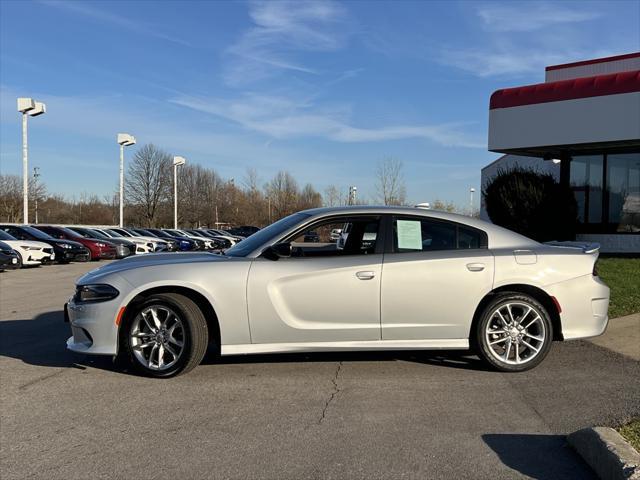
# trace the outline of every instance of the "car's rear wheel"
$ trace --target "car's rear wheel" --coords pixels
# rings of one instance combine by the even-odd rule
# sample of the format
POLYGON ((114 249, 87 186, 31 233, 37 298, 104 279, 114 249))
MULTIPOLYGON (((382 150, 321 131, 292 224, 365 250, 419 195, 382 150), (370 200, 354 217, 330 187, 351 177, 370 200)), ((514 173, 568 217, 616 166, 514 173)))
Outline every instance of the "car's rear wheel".
POLYGON ((553 328, 548 312, 537 300, 528 295, 513 292, 501 294, 487 305, 476 327, 475 338, 479 355, 493 367, 501 371, 511 372, 524 371, 537 366, 549 352, 553 337, 553 328))
POLYGON ((188 372, 200 363, 206 351, 208 343, 208 334, 206 322, 202 312, 194 302, 187 297, 177 294, 168 293, 154 295, 140 305, 125 326, 127 352, 131 362, 136 369, 145 375, 165 378, 188 372))

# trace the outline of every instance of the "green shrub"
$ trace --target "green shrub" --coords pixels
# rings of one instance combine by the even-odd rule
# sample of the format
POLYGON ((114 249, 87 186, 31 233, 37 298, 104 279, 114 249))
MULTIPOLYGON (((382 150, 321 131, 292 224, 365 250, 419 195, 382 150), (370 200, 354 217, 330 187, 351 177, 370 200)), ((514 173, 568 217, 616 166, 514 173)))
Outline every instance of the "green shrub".
POLYGON ((482 192, 489 217, 493 223, 504 227, 538 241, 563 240, 571 240, 575 238, 575 228, 577 220, 577 204, 570 188, 560 185, 552 175, 521 167, 516 167, 507 170, 501 169, 482 192))

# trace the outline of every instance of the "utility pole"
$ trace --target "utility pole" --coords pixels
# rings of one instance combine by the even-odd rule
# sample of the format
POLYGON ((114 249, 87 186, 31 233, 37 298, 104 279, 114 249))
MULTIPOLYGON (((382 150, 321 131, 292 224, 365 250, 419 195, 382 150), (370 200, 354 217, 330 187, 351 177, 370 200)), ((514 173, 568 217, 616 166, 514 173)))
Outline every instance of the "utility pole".
POLYGON ((356 203, 357 187, 355 186, 349 186, 348 201, 348 205, 355 205, 356 203))
POLYGON ((39 195, 38 184, 38 178, 40 177, 39 168, 40 167, 34 167, 33 170, 34 171, 33 175, 34 179, 35 209, 35 224, 38 224, 38 199, 39 195))

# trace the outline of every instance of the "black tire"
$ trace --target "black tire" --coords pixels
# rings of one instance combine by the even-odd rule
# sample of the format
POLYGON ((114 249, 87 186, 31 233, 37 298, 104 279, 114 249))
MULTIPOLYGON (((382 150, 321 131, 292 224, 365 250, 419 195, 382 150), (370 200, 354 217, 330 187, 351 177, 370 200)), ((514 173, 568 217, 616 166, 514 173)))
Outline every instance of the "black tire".
POLYGON ((205 317, 195 302, 183 295, 170 293, 163 293, 154 295, 145 300, 142 304, 138 305, 132 314, 128 315, 123 325, 121 340, 123 344, 126 356, 130 364, 139 372, 144 375, 157 378, 167 378, 186 373, 200 364, 207 350, 209 336, 205 317), (143 365, 134 352, 132 332, 137 318, 141 318, 141 313, 150 307, 159 308, 169 308, 181 321, 184 334, 182 338, 183 344, 182 350, 175 364, 164 370, 159 370, 143 365))
POLYGON ((23 260, 21 253, 16 251, 18 260, 17 267, 16 265, 15 269, 20 269, 24 267, 23 260))
MULTIPOLYGON (((494 369, 505 372, 520 372, 534 368, 542 362, 550 350, 553 338, 553 327, 549 314, 543 305, 531 296, 517 292, 505 292, 500 294, 486 306, 476 326, 473 339, 478 355, 494 369), (542 341, 532 340, 536 337, 529 338, 527 328, 519 337, 516 330, 510 328, 509 332, 502 333, 490 334, 497 328, 495 325, 502 323, 499 316, 493 314, 498 310, 504 311, 507 305, 511 305, 515 312, 522 311, 526 308, 531 308, 531 311, 522 323, 523 327, 530 322, 533 314, 537 314, 540 318, 529 328, 537 330, 531 332, 544 339, 542 341), (488 342, 502 343, 501 338, 505 338, 504 345, 514 346, 513 351, 504 349, 509 361, 501 360, 496 350, 488 342), (515 343, 519 344, 519 349, 523 349, 531 356, 520 363, 510 363, 515 361, 515 343), (524 339, 531 347, 524 346, 520 343, 524 339), (487 328, 491 321, 490 330, 487 334, 487 328), (514 356, 514 360, 510 360, 511 352, 514 356), (516 336, 512 343, 512 334, 516 336)), ((510 322, 508 315, 504 315, 510 325, 517 325, 519 317, 516 312, 513 316, 516 322, 510 322)))

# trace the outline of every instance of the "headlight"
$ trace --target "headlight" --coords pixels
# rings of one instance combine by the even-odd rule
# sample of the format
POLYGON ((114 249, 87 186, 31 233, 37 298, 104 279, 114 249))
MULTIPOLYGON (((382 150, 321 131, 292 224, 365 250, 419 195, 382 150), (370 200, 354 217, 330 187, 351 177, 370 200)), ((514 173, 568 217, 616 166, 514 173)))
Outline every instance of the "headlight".
POLYGON ((103 248, 107 246, 106 244, 101 242, 97 242, 95 245, 98 247, 103 248))
POLYGON ((92 285, 76 286, 76 293, 74 298, 78 302, 98 302, 111 300, 119 295, 119 291, 110 285, 102 284, 96 284, 92 285))
POLYGON ((64 243, 63 243, 59 245, 61 246, 60 247, 64 248, 65 249, 72 249, 73 247, 72 245, 64 243))

